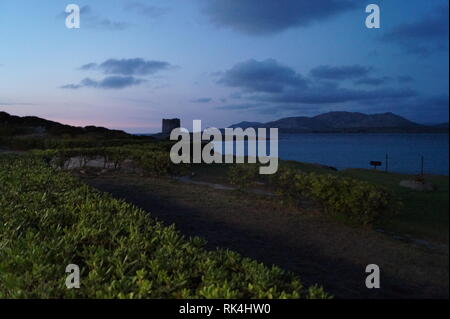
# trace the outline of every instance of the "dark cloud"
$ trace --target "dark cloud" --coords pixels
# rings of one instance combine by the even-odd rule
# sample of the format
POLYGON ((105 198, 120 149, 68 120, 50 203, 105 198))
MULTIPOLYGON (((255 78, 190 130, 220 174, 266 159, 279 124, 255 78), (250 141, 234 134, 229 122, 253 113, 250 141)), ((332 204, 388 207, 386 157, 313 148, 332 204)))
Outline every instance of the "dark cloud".
MULTIPOLYGON (((448 122, 449 110, 449 98, 448 94, 441 94, 443 95, 424 96, 420 96, 416 98, 405 101, 398 101, 397 103, 390 105, 390 110, 419 123, 441 123, 448 122)), ((375 105, 376 111, 379 107, 375 105)))
POLYGON ((333 90, 324 90, 316 88, 312 88, 302 92, 296 91, 287 92, 280 95, 274 95, 255 97, 260 100, 281 103, 293 103, 316 104, 324 104, 369 101, 373 101, 391 99, 398 99, 409 98, 417 95, 417 93, 410 89, 400 89, 402 90, 393 89, 360 90, 341 88, 333 90))
POLYGON ((219 82, 224 85, 241 89, 239 93, 242 99, 250 101, 250 104, 241 103, 237 106, 224 106, 223 109, 241 108, 256 105, 255 103, 268 103, 275 104, 289 109, 294 104, 313 104, 318 105, 368 102, 372 103, 393 102, 407 99, 417 96, 416 92, 410 89, 400 89, 386 88, 371 90, 365 90, 341 87, 337 81, 326 81, 322 79, 334 79, 343 80, 358 77, 367 85, 377 85, 380 81, 384 82, 389 81, 388 77, 379 78, 361 77, 368 74, 370 68, 361 66, 339 67, 322 66, 313 70, 311 78, 305 78, 291 68, 280 65, 276 60, 268 60, 260 62, 251 60, 236 65, 228 71, 224 72, 219 82))
POLYGON ((397 79, 398 82, 401 83, 410 83, 414 81, 414 78, 410 76, 398 76, 397 79))
POLYGON ((142 76, 151 75, 163 70, 170 68, 171 66, 168 62, 145 60, 141 58, 135 58, 133 59, 109 59, 100 64, 94 63, 89 63, 81 66, 78 70, 87 71, 98 71, 109 76, 100 81, 94 80, 90 78, 86 78, 78 84, 68 84, 60 87, 66 89, 77 89, 87 87, 106 89, 120 89, 140 84, 146 81, 143 79, 137 78, 134 76, 142 76))
POLYGON ((148 75, 156 73, 156 72, 170 68, 171 66, 168 62, 160 61, 145 60, 141 58, 134 58, 132 59, 109 59, 100 64, 92 63, 86 64, 80 67, 81 70, 99 70, 105 74, 124 75, 128 76, 133 75, 148 75))
POLYGON ((80 7, 80 14, 91 14, 92 12, 92 8, 88 5, 83 5, 85 6, 80 7))
POLYGON ((334 66, 322 65, 315 68, 310 71, 310 76, 318 79, 335 80, 339 80, 352 79, 366 76, 371 70, 371 68, 358 65, 344 66, 334 66))
POLYGON ((379 86, 383 85, 391 81, 392 80, 390 77, 384 76, 386 77, 365 77, 358 80, 354 82, 357 85, 379 86))
POLYGON ((189 102, 196 103, 208 103, 212 101, 212 98, 199 98, 197 99, 192 100, 189 102))
POLYGON ((131 76, 109 76, 99 81, 88 78, 83 79, 79 84, 70 84, 62 86, 61 88, 68 89, 79 89, 85 87, 105 89, 121 89, 141 84, 146 80, 135 78, 131 76))
POLYGON ((123 8, 127 11, 130 11, 138 13, 145 16, 149 18, 155 18, 159 17, 163 15, 167 12, 167 10, 162 8, 146 4, 139 2, 135 2, 128 4, 123 8))
POLYGON ((92 70, 96 68, 97 66, 97 64, 95 63, 90 63, 86 64, 80 67, 79 69, 82 70, 92 70))
POLYGON ((252 103, 245 103, 241 104, 233 104, 216 107, 216 109, 225 110, 244 110, 256 108, 260 108, 263 104, 259 103, 258 104, 252 103))
POLYGON ((238 92, 234 92, 232 93, 231 93, 229 97, 232 99, 236 99, 237 100, 242 99, 242 94, 238 92))
POLYGON ((448 50, 448 30, 449 26, 448 9, 448 5, 437 8, 434 12, 433 12, 425 16, 421 19, 411 23, 403 24, 399 25, 382 36, 381 40, 390 43, 394 43, 402 47, 405 53, 425 56, 437 51, 448 50))
POLYGON ((272 59, 263 61, 249 60, 235 65, 234 67, 224 73, 218 81, 218 83, 231 87, 236 87, 241 88, 249 92, 269 92, 271 93, 280 92, 289 87, 300 88, 306 87, 307 83, 303 77, 292 69, 288 67, 281 65, 276 61, 272 59))
POLYGON ((230 28, 237 31, 253 35, 260 35, 277 33, 293 27, 304 27, 309 25, 314 22, 326 19, 338 14, 356 7, 355 1, 347 0, 323 0, 319 1, 307 0, 285 0, 281 1, 267 0, 204 0, 206 13, 214 24, 230 28))

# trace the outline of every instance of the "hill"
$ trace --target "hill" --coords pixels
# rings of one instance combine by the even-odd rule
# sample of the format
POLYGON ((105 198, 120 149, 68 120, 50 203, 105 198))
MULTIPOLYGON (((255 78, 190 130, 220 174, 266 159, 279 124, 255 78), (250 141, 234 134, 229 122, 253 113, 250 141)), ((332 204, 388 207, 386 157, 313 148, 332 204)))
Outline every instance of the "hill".
POLYGON ((263 125, 263 123, 257 122, 250 122, 244 121, 237 124, 231 125, 230 128, 241 128, 245 129, 249 127, 258 127, 262 125, 263 125))
POLYGON ((327 132, 346 133, 356 132, 363 133, 375 132, 422 133, 430 132, 441 133, 448 132, 448 125, 430 126, 423 125, 413 122, 393 113, 367 114, 356 112, 331 112, 311 117, 292 117, 284 118, 266 123, 250 122, 243 122, 229 126, 232 128, 240 127, 244 129, 250 127, 259 128, 257 127, 278 128, 280 132, 289 133, 323 133, 327 132))
POLYGON ((0 136, 25 136, 44 137, 68 135, 73 137, 84 136, 96 136, 106 138, 128 138, 132 136, 123 131, 117 130, 112 130, 102 127, 93 126, 79 127, 71 126, 33 116, 28 116, 22 117, 11 115, 5 112, 0 112, 0 136))

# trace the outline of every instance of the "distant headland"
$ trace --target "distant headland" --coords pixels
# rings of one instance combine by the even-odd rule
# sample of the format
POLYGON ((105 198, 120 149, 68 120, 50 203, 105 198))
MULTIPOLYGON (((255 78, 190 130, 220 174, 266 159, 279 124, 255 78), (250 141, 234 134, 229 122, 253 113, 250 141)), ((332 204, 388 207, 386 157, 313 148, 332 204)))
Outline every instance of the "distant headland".
POLYGON ((278 128, 281 133, 448 133, 448 123, 444 123, 437 125, 423 125, 413 122, 393 113, 367 114, 355 112, 330 112, 311 117, 300 116, 298 117, 289 117, 265 123, 255 122, 241 122, 228 127, 235 128, 239 127, 244 129, 249 127, 256 128, 278 128))

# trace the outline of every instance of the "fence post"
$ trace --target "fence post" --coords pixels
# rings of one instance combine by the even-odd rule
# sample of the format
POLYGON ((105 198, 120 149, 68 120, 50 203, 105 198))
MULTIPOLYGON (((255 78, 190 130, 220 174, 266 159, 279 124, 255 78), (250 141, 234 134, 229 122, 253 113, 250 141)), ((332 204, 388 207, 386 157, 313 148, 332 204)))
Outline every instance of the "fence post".
POLYGON ((388 155, 386 152, 385 165, 385 171, 387 174, 388 170, 388 158, 389 160, 388 155))

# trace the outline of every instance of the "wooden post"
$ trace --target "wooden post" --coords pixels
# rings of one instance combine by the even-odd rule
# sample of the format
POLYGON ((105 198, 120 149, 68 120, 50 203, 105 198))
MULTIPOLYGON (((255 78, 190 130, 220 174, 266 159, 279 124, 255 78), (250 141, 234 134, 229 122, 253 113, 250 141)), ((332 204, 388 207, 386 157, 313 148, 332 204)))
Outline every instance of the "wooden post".
POLYGON ((372 165, 375 171, 377 168, 377 166, 381 166, 382 164, 382 162, 378 161, 370 161, 369 165, 370 163, 371 167, 372 165))
POLYGON ((421 176, 423 176, 424 172, 424 157, 422 154, 421 159, 421 176))

